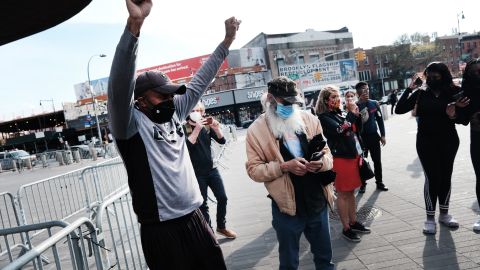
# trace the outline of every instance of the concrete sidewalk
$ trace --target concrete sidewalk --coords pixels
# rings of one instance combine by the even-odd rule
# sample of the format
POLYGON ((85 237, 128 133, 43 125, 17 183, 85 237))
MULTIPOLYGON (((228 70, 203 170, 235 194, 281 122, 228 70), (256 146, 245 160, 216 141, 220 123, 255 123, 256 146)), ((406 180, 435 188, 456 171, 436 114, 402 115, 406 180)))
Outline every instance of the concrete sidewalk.
MULTIPOLYGON (((376 192, 373 180, 367 187, 366 193, 357 196, 359 219, 371 226, 372 234, 362 236, 361 243, 352 243, 341 238, 341 225, 336 214, 331 214, 331 230, 334 253, 334 261, 338 269, 480 269, 480 236, 472 231, 472 225, 478 218, 478 209, 475 193, 475 179, 469 153, 469 127, 457 126, 461 142, 454 169, 450 211, 460 223, 460 228, 452 230, 439 225, 435 236, 425 236, 422 231, 425 214, 423 196, 424 176, 415 150, 416 130, 416 121, 408 115, 392 115, 386 123, 387 137, 387 145, 382 148, 384 181, 391 191, 385 192, 376 192)), ((256 183, 249 179, 245 170, 245 130, 240 130, 238 141, 233 143, 227 154, 228 159, 224 163, 230 168, 221 170, 229 199, 227 218, 227 226, 237 231, 239 236, 235 241, 219 238, 229 269, 278 269, 278 246, 275 233, 271 225, 271 213, 270 202, 263 184, 256 183)), ((300 256, 300 269, 314 269, 312 257, 307 240, 302 237, 300 256)), ((216 204, 210 203, 210 211, 214 222, 216 204)))

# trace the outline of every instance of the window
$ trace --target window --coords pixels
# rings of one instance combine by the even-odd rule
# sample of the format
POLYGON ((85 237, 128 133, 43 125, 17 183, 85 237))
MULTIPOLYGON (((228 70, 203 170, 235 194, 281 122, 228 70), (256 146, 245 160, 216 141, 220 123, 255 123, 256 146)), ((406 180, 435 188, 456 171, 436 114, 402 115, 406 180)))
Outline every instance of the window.
POLYGON ((349 59, 350 57, 350 53, 351 52, 347 51, 343 53, 344 57, 343 55, 343 59, 349 59))
POLYGON ((320 60, 319 54, 313 54, 309 56, 310 62, 316 62, 320 60))
POLYGON ((325 53, 325 61, 333 61, 334 59, 334 55, 333 57, 332 53, 325 53))
POLYGON ((364 65, 369 65, 369 57, 367 56, 364 61, 364 65))
POLYGON ((304 57, 305 56, 301 55, 297 57, 297 64, 304 64, 305 62, 304 57))
POLYGON ((362 81, 367 81, 371 80, 371 77, 370 70, 363 70, 365 71, 360 71, 359 74, 359 80, 362 81))
POLYGON ((389 69, 387 68, 383 68, 382 66, 382 69, 377 69, 377 75, 378 79, 384 78, 384 79, 388 77, 389 73, 389 69))
POLYGON ((285 64, 285 62, 283 58, 277 58, 276 63, 277 63, 277 67, 284 66, 285 64))
POLYGON ((385 55, 385 59, 384 63, 388 63, 389 62, 389 58, 388 55, 385 55))

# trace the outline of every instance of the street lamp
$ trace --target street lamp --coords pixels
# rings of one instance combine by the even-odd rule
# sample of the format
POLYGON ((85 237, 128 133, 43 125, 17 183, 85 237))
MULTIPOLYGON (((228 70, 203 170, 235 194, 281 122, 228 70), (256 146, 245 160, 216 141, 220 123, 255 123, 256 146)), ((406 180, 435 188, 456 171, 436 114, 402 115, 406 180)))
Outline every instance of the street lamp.
POLYGON ((459 53, 458 68, 460 73, 460 66, 462 59, 462 52, 461 35, 460 26, 459 22, 460 18, 463 19, 465 19, 465 17, 463 13, 463 11, 460 12, 462 13, 458 13, 457 16, 457 21, 458 39, 459 53))
POLYGON ((96 110, 96 104, 95 95, 91 85, 90 77, 89 72, 89 66, 92 59, 97 56, 100 57, 106 57, 106 55, 104 54, 96 54, 91 56, 88 62, 87 67, 88 87, 92 97, 92 99, 94 114, 97 127, 98 137, 98 138, 101 144, 102 140, 101 132, 97 113, 96 110))

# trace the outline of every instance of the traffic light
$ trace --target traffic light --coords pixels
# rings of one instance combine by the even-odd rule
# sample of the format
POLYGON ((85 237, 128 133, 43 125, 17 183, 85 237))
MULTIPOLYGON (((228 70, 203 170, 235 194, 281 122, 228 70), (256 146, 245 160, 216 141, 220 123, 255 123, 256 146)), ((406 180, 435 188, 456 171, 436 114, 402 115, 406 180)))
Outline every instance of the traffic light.
POLYGON ((363 50, 359 50, 354 53, 354 56, 355 60, 361 62, 359 61, 364 61, 366 58, 366 52, 363 50))

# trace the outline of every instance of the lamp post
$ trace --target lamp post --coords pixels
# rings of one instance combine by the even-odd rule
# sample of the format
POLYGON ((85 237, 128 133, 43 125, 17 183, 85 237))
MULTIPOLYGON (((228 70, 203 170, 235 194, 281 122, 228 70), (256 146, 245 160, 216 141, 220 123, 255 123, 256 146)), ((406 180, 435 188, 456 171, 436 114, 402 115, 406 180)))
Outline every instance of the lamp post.
POLYGON ((463 13, 463 11, 460 12, 462 13, 458 13, 457 16, 457 21, 458 39, 459 53, 458 68, 460 73, 460 66, 462 59, 462 47, 461 40, 462 36, 461 35, 460 26, 459 22, 460 18, 463 19, 465 19, 465 17, 463 13))
POLYGON ((87 67, 88 86, 90 93, 92 97, 92 101, 95 119, 97 127, 98 137, 98 138, 101 144, 102 140, 100 126, 97 113, 96 110, 96 104, 95 95, 91 85, 90 77, 89 72, 89 66, 92 59, 97 56, 100 57, 106 57, 106 55, 104 54, 96 54, 91 56, 88 62, 87 67))

